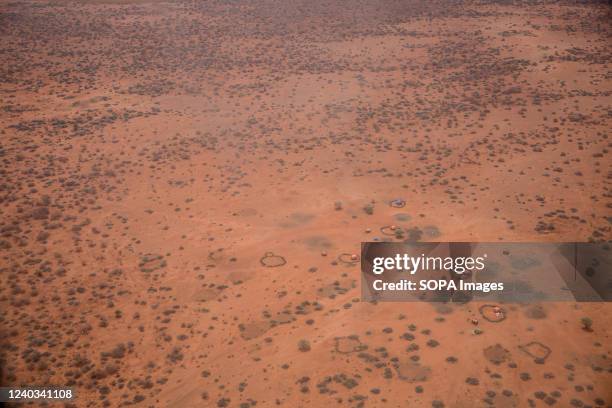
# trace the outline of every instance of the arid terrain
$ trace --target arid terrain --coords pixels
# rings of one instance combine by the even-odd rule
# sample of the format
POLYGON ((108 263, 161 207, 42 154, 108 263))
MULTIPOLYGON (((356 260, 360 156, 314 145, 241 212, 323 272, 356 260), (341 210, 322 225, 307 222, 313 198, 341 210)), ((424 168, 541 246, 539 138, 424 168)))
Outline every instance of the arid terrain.
POLYGON ((350 0, 214 0, 210 1, 108 0, 0 0, 0 385, 73 386, 78 396, 67 407, 425 407, 612 407, 612 303, 501 304, 504 319, 492 319, 486 305, 478 304, 361 302, 359 263, 352 260, 362 241, 588 242, 612 240, 611 142, 608 135, 612 122, 612 8, 605 2, 350 0), (592 329, 580 322, 592 318, 592 329))

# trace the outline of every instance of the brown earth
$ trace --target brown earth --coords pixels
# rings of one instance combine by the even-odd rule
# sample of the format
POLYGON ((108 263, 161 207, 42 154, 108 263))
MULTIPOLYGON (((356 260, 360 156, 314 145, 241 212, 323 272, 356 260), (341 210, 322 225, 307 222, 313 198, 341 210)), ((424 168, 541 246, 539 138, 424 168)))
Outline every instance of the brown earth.
POLYGON ((409 239, 436 241, 610 241, 610 223, 611 15, 606 2, 482 2, 373 0, 135 1, 0 1, 0 332, 2 385, 67 385, 76 388, 79 397, 67 406, 266 407, 276 406, 435 407, 612 406, 611 304, 546 303, 539 305, 504 304, 508 318, 496 324, 481 318, 477 304, 373 303, 360 302, 359 264, 338 262, 339 255, 358 253, 360 242, 384 237, 379 229, 396 224, 409 239), (582 317, 593 319, 592 331, 582 330, 582 317), (407 201, 403 209, 388 205, 395 197, 407 201))

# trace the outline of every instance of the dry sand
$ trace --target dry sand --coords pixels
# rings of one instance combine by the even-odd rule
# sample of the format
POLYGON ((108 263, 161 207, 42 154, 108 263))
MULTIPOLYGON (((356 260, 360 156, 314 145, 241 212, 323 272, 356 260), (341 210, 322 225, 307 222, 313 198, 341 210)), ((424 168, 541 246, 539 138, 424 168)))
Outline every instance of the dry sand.
POLYGON ((506 319, 495 324, 482 318, 478 304, 360 303, 359 265, 337 262, 342 253, 359 253, 360 242, 384 237, 379 228, 394 224, 405 232, 403 239, 431 241, 610 241, 610 230, 611 16, 606 2, 458 2, 381 0, 129 1, 0 1, 0 332, 2 385, 70 385, 79 393, 72 407, 124 406, 163 407, 450 407, 612 407, 611 304, 505 304, 506 319), (582 317, 593 318, 593 331, 581 330, 582 317), (395 197, 407 200, 404 209, 388 206, 395 197))

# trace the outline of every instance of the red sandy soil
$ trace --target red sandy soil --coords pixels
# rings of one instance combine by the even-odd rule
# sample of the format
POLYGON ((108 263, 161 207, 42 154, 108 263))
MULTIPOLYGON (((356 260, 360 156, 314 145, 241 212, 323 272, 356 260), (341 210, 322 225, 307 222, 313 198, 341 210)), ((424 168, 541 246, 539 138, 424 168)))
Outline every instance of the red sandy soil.
POLYGON ((408 239, 430 241, 610 241, 610 231, 611 15, 605 2, 457 2, 381 0, 129 1, 0 1, 0 332, 2 385, 67 385, 76 388, 79 397, 67 406, 220 407, 447 407, 612 406, 611 304, 504 304, 505 321, 490 323, 480 315, 479 304, 361 303, 359 267, 336 261, 341 253, 359 253, 360 242, 382 237, 380 227, 396 224, 408 239), (285 265, 268 268, 259 262, 268 251, 284 258, 285 265), (402 210, 387 205, 395 197, 407 200, 402 210), (592 331, 582 330, 582 317, 593 319, 592 331))

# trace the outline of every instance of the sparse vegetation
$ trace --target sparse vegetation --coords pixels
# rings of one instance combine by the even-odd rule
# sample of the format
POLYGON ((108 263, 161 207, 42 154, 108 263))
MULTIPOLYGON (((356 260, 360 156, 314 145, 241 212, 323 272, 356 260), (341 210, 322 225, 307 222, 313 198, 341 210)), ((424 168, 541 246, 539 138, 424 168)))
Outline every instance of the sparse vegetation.
MULTIPOLYGON (((361 297, 360 242, 529 241, 610 241, 610 93, 611 39, 610 11, 605 2, 499 2, 375 0, 339 1, 234 0, 230 1, 142 0, 6 1, 0 6, 0 363, 3 386, 51 384, 74 387, 78 398, 65 407, 185 406, 226 407, 316 406, 368 407, 481 405, 486 406, 609 406, 610 305, 540 303, 462 304, 460 295, 447 304, 365 302, 361 297)), ((516 273, 515 290, 530 289, 520 274, 545 266, 507 250, 508 265, 487 263, 489 278, 508 266, 516 273)), ((606 264, 593 262, 585 269, 585 279, 601 280, 606 264)))
POLYGON ((307 340, 306 340, 303 339, 298 342, 298 350, 302 352, 307 352, 311 350, 310 342, 307 340))

